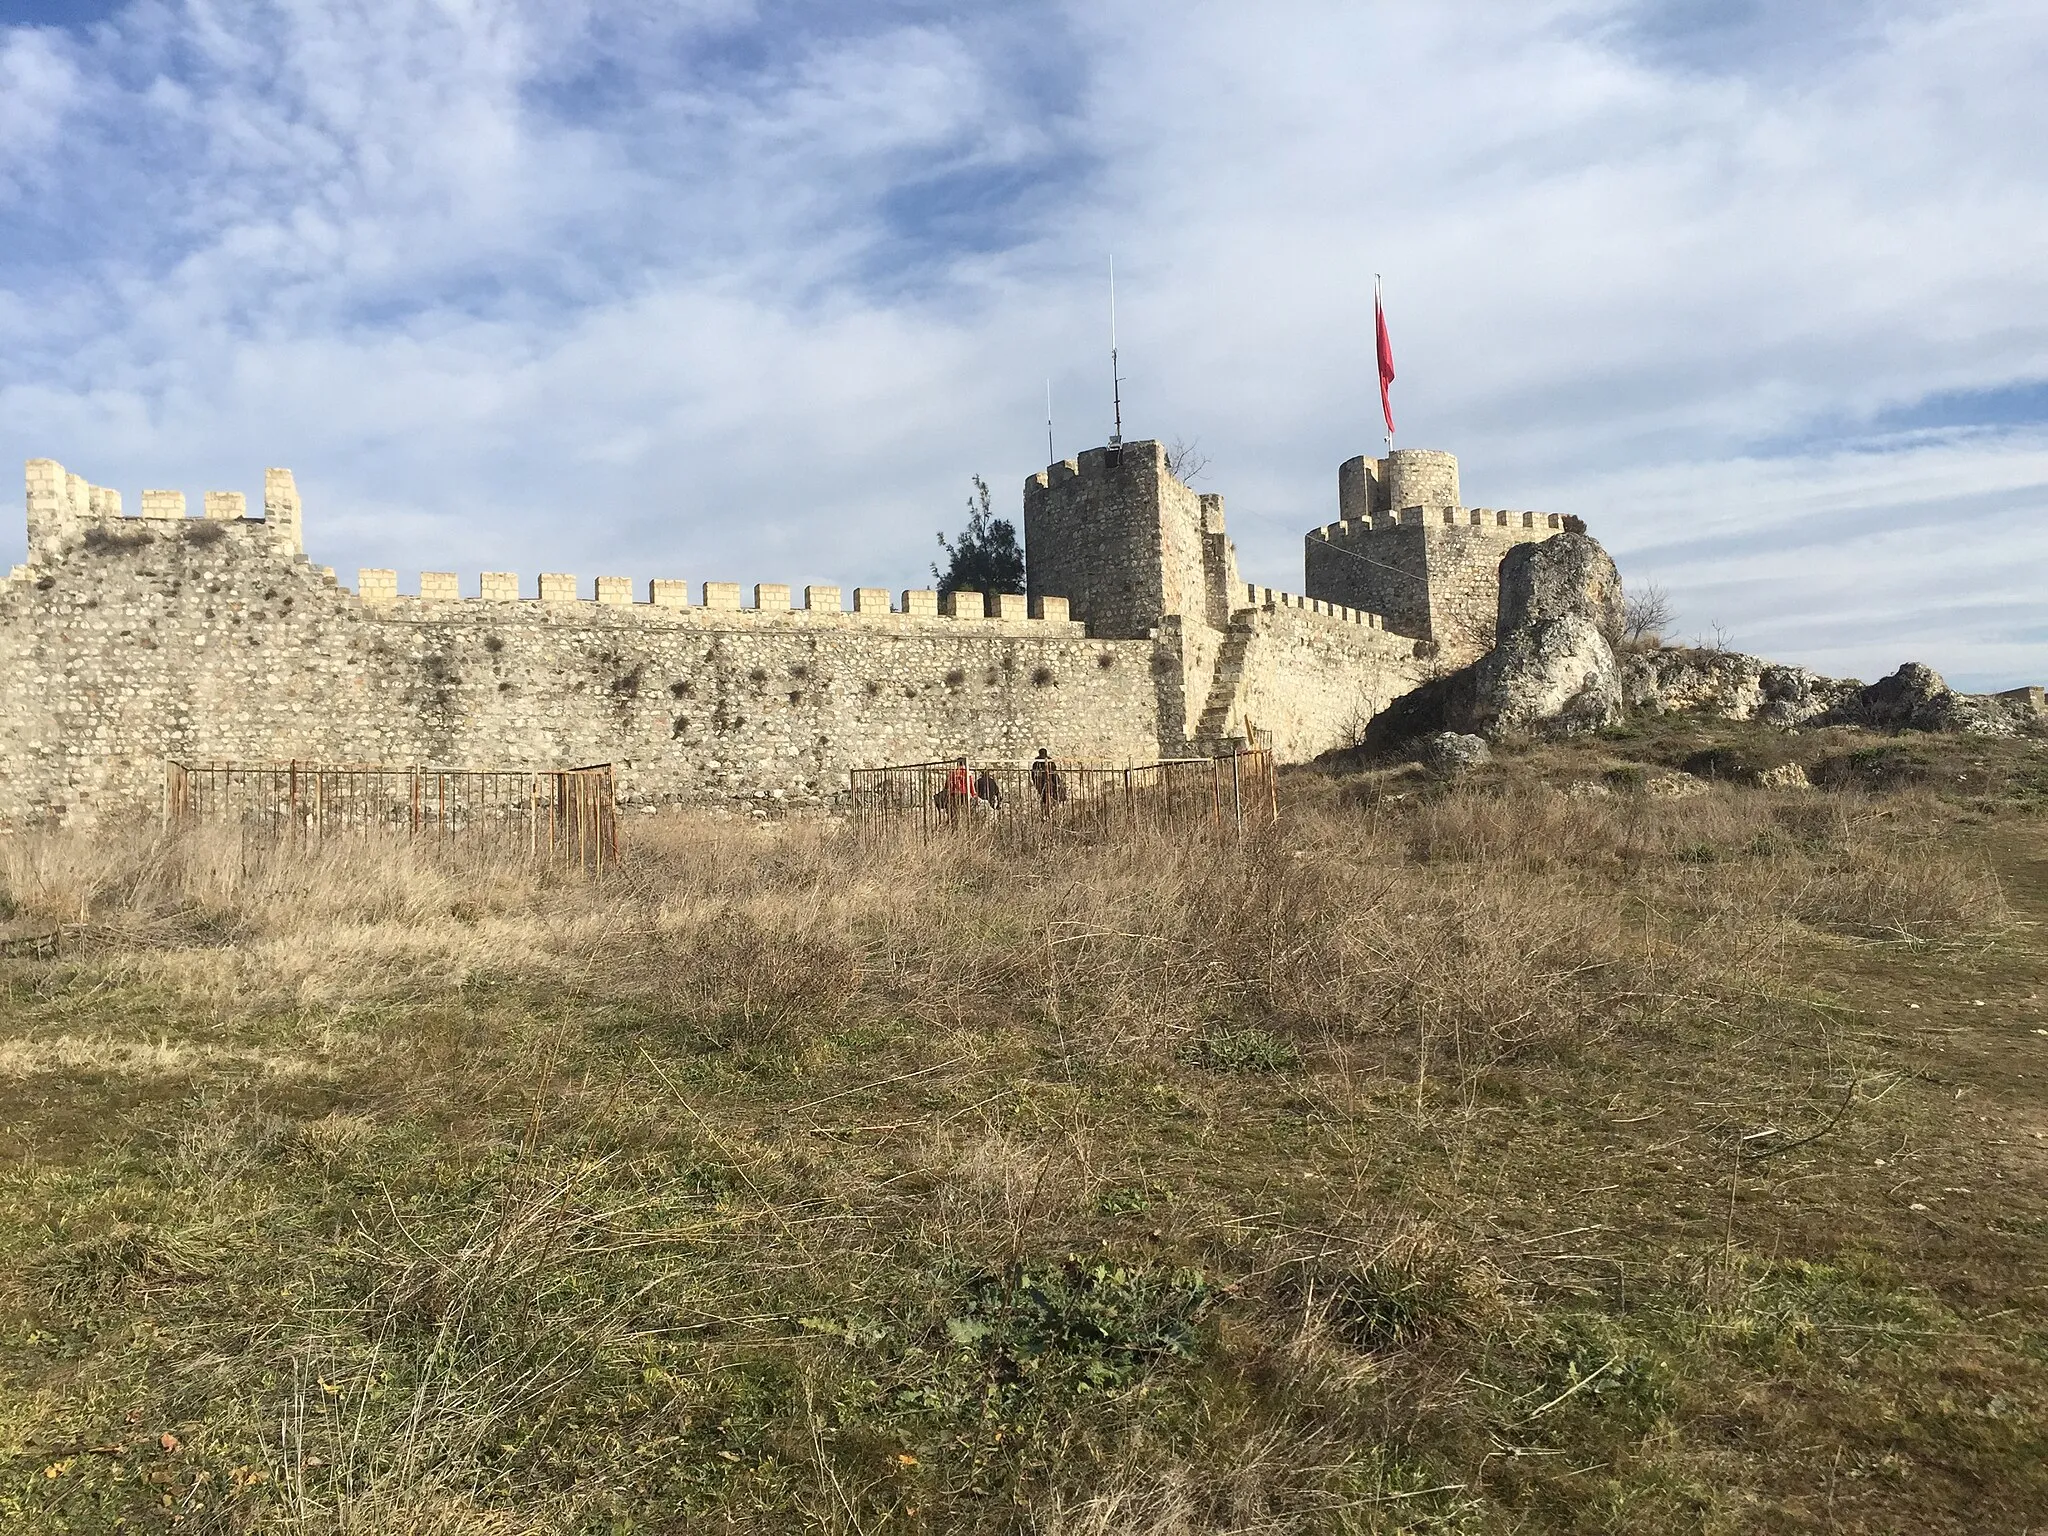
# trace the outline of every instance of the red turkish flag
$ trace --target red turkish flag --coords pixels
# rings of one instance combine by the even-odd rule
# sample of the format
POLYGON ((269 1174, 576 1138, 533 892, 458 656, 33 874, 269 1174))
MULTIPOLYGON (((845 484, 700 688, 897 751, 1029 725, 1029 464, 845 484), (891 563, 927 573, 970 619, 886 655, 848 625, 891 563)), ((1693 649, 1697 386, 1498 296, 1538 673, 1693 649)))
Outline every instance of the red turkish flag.
POLYGON ((1391 411, 1389 388, 1396 376, 1388 331, 1380 298, 1376 292, 1375 305, 1377 359, 1384 418, 1389 436, 1394 435, 1395 427, 1391 411))

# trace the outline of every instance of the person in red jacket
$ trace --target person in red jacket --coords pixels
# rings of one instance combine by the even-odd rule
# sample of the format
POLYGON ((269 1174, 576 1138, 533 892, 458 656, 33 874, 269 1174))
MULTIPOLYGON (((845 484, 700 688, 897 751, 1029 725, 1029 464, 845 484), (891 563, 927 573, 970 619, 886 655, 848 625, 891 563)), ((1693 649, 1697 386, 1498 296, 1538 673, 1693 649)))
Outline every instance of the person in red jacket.
POLYGON ((955 817, 974 800, 974 782, 965 756, 960 756, 946 775, 945 785, 939 796, 940 807, 950 817, 955 817))

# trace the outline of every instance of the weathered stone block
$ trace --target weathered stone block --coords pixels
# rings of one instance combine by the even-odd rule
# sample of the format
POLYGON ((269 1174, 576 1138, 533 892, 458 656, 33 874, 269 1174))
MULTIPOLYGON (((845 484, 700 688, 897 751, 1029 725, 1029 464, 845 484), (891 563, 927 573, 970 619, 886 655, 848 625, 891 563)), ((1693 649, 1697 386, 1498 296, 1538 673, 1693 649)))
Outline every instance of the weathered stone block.
POLYGON ((706 581, 703 585, 703 607, 709 610, 736 611, 741 607, 741 589, 739 583, 706 581))
POLYGON ((808 611, 834 613, 842 611, 841 590, 838 586, 808 585, 804 589, 804 609, 808 611))
POLYGON ((600 576, 595 579, 595 599, 598 604, 614 606, 630 606, 632 602, 632 584, 629 578, 614 576, 600 576))
POLYGON ((856 588, 854 592, 854 612, 861 614, 887 614, 891 612, 891 594, 887 589, 865 588, 856 588))
POLYGON ((301 505, 293 474, 289 469, 272 467, 265 471, 264 521, 271 530, 274 541, 290 554, 303 553, 301 505))
POLYGON ((1020 620, 1028 616, 1029 605, 1025 594, 1009 593, 989 594, 986 600, 988 616, 999 619, 1020 620))
POLYGON ((397 571, 389 569, 362 568, 358 572, 358 594, 365 603, 388 603, 395 600, 398 594, 397 571))
POLYGON ((939 609, 937 591, 929 589, 906 589, 902 594, 901 611, 907 615, 937 616, 939 609))
POLYGON ((203 508, 205 518, 209 520, 238 520, 246 517, 246 496, 240 492, 206 491, 204 495, 203 508))
POLYGON ((2022 705, 2037 714, 2048 714, 2048 691, 2039 686, 2026 686, 2000 692, 1995 696, 2009 702, 2022 705))
POLYGON ((649 604, 659 608, 686 608, 690 607, 689 594, 689 584, 686 580, 666 579, 654 579, 649 582, 649 604))
POLYGON ((1069 621, 1069 601, 1065 597, 1039 596, 1030 599, 1030 617, 1044 621, 1065 623, 1069 621))
POLYGON ((957 618, 981 618, 987 615, 982 592, 974 591, 956 590, 941 594, 940 603, 941 612, 946 616, 957 618))
POLYGON ((781 613, 788 612, 791 607, 791 589, 788 584, 772 583, 757 583, 754 588, 754 607, 759 611, 781 613))
MULTIPOLYGON (((542 573, 538 579, 538 595, 540 600, 546 602, 572 602, 577 600, 577 582, 574 574, 558 573, 542 573)), ((517 598, 516 581, 510 596, 517 598)))
POLYGON ((456 573, 438 572, 425 572, 420 576, 420 596, 423 600, 436 601, 454 601, 459 599, 459 582, 456 573))
POLYGON ((518 601, 520 594, 517 573, 495 572, 484 572, 480 578, 480 598, 485 601, 502 602, 518 601))
POLYGON ((185 494, 181 491, 154 489, 144 489, 141 499, 141 517, 148 519, 184 519, 187 514, 185 494))

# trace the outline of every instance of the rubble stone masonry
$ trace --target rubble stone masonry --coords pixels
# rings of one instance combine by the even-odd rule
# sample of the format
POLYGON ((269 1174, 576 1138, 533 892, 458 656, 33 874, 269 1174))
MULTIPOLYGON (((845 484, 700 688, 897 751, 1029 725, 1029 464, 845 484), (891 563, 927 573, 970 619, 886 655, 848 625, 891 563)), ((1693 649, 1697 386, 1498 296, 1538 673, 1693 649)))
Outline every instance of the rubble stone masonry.
MULTIPOLYGON (((1255 737, 1290 762, 1356 741, 1366 718, 1425 676, 1435 636, 1490 637, 1499 555, 1516 540, 1548 536, 1548 521, 1509 522, 1444 505, 1343 521, 1310 536, 1308 597, 1241 583, 1219 496, 1200 496, 1169 474, 1159 444, 1141 441, 1052 466, 1025 485, 1029 596, 759 584, 678 581, 483 572, 471 597, 453 573, 428 572, 403 596, 396 570, 363 570, 353 592, 304 556, 300 496, 288 470, 267 472, 260 519, 237 493, 206 492, 193 516, 181 492, 145 490, 132 517, 118 495, 43 459, 27 465, 29 558, 0 588, 0 820, 83 819, 156 806, 165 760, 548 768, 613 761, 627 802, 750 800, 825 804, 844 787, 848 767, 949 757, 1022 762, 1043 745, 1063 760, 1123 764, 1229 749, 1255 737), (1414 587, 1318 563, 1317 546, 1355 543, 1414 587)), ((1427 454, 1398 474, 1347 464, 1345 491, 1368 498, 1387 483, 1456 489, 1456 460, 1427 454)))

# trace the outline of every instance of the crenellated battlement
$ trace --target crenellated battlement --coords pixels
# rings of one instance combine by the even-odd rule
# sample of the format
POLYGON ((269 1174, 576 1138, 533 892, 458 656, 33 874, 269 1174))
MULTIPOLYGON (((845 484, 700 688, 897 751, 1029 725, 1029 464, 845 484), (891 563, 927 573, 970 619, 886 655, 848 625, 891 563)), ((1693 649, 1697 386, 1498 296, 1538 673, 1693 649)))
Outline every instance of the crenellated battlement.
POLYGON ((436 609, 453 603, 530 604, 537 613, 598 618, 608 613, 666 619, 718 616, 719 620, 871 623, 930 620, 944 623, 1060 625, 1079 630, 1070 618, 1066 598, 1027 599, 1024 594, 941 593, 933 589, 905 589, 898 600, 887 588, 852 588, 850 608, 844 601, 845 588, 810 583, 797 594, 787 584, 759 583, 753 587, 751 605, 744 602, 740 583, 709 581, 698 584, 699 599, 692 603, 688 581, 658 578, 645 582, 645 599, 635 600, 632 580, 619 576, 596 577, 587 595, 573 574, 542 573, 529 596, 515 573, 480 572, 475 593, 465 596, 456 572, 421 572, 417 594, 401 594, 395 569, 365 567, 358 572, 357 597, 369 606, 436 609))
POLYGON ((1127 443, 1118 448, 1099 447, 1086 450, 1076 457, 1057 461, 1027 478, 1025 490, 1027 501, 1037 492, 1043 492, 1077 479, 1099 480, 1131 474, 1166 473, 1166 451, 1164 445, 1155 440, 1146 439, 1127 443))
POLYGON ((203 494, 201 515, 193 517, 182 490, 146 489, 140 493, 138 512, 125 515, 121 492, 92 484, 52 459, 32 459, 25 467, 26 511, 29 564, 50 564, 98 534, 118 534, 123 527, 146 525, 151 535, 175 535, 180 529, 232 522, 252 523, 269 534, 274 545, 295 556, 301 553, 296 484, 289 469, 266 470, 264 519, 249 519, 245 493, 209 490, 203 494))
POLYGON ((1291 609, 1327 617, 1338 623, 1356 625, 1370 629, 1385 629, 1383 615, 1321 599, 1302 596, 1254 584, 1245 584, 1246 606, 1259 610, 1291 609))
MULTIPOLYGON (((586 595, 574 574, 542 573, 529 594, 515 572, 481 572, 472 596, 464 597, 456 572, 421 572, 415 594, 401 594, 395 568, 365 568, 358 571, 357 601, 372 607, 425 613, 450 603, 527 604, 562 617, 618 615, 741 622, 904 624, 928 620, 948 626, 970 624, 996 629, 1010 625, 1055 626, 1078 634, 1065 597, 906 589, 897 598, 887 588, 857 587, 850 592, 837 585, 806 584, 796 599, 787 583, 756 583, 749 602, 739 582, 704 581, 693 603, 689 581, 657 578, 644 583, 644 600, 635 600, 635 582, 624 576, 598 576, 586 595)), ((28 460, 25 475, 30 566, 52 563, 94 537, 146 526, 151 537, 236 522, 272 534, 271 545, 300 559, 302 505, 290 470, 266 470, 263 518, 249 518, 245 493, 208 490, 195 517, 182 490, 148 489, 141 492, 139 512, 124 517, 120 492, 91 484, 53 460, 28 460)), ((326 580, 333 581, 332 568, 320 567, 326 580)))
POLYGON ((1333 541, 1371 533, 1423 527, 1471 528, 1494 532, 1511 541, 1520 542, 1519 535, 1529 531, 1558 532, 1567 527, 1564 515, 1530 511, 1448 506, 1415 506, 1373 513, 1369 518, 1345 519, 1311 530, 1307 537, 1333 541))

